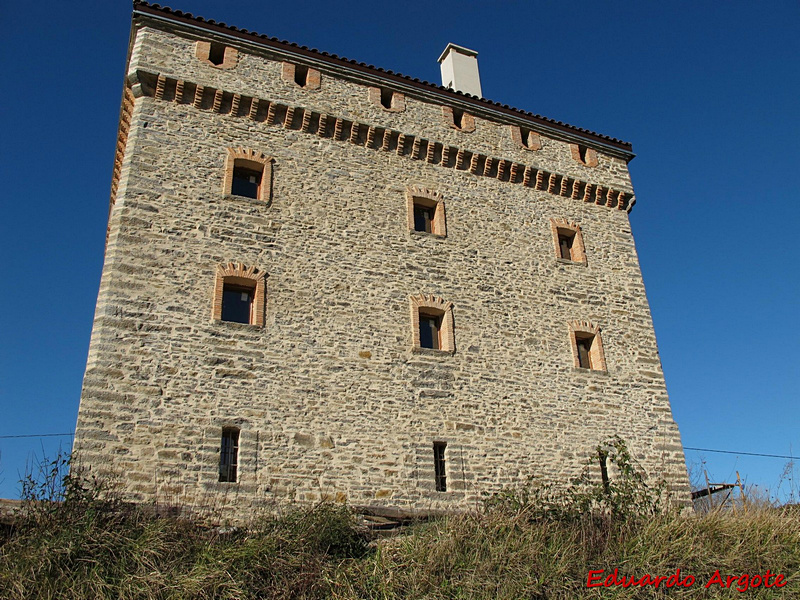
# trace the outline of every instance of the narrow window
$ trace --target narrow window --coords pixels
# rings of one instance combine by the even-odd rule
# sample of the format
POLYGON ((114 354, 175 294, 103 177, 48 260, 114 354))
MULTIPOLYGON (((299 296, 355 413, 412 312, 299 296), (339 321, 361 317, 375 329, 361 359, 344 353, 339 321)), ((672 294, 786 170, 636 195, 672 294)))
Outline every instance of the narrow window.
POLYGON ((220 449, 219 478, 219 482, 237 482, 237 477, 238 454, 239 444, 239 429, 235 428, 223 428, 220 449))
POLYGON ((582 145, 578 145, 578 151, 580 162, 586 163, 587 162, 586 157, 587 151, 587 147, 582 145))
POLYGON ((590 369, 592 368, 591 361, 591 349, 593 337, 576 337, 576 343, 578 354, 578 363, 580 368, 590 369))
POLYGON ((456 127, 460 129, 463 127, 464 111, 459 109, 453 108, 453 123, 456 127))
POLYGON ((222 65, 224 61, 225 57, 226 46, 222 44, 214 42, 211 42, 209 52, 208 59, 213 65, 218 66, 222 65))
POLYGON ((420 312, 419 319, 420 347, 424 348, 437 349, 441 349, 441 330, 442 316, 429 314, 420 312))
POLYGON ((257 199, 260 197, 260 188, 262 176, 262 172, 248 168, 235 166, 233 172, 233 177, 232 181, 231 194, 234 195, 257 199))
POLYGON ((431 233, 433 232, 434 208, 429 206, 425 206, 415 202, 414 207, 414 227, 415 231, 431 233))
POLYGON ((608 452, 601 450, 598 451, 601 476, 602 484, 605 492, 608 493, 609 491, 610 482, 608 472, 607 462, 608 452))
POLYGON ((392 102, 394 93, 392 90, 381 88, 380 93, 380 101, 382 106, 387 109, 392 109, 392 102))
POLYGON ((560 255, 562 259, 573 260, 572 254, 572 250, 574 235, 571 236, 566 234, 559 233, 558 238, 560 251, 560 255))
POLYGON ((434 456, 435 488, 437 492, 447 492, 445 456, 446 442, 434 442, 433 446, 434 456))
POLYGON ((304 88, 307 84, 308 78, 308 67, 299 65, 295 65, 294 78, 296 84, 304 88))
POLYGON ((230 284, 225 284, 223 288, 222 307, 221 320, 248 324, 252 323, 254 293, 254 289, 243 286, 230 284))

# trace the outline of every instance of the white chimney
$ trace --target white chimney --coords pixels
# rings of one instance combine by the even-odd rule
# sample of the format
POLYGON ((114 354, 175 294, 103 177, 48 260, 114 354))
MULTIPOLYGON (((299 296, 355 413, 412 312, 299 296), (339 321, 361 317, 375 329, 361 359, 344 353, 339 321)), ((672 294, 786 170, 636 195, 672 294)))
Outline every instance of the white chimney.
POLYGON ((480 97, 482 97, 477 58, 477 52, 449 42, 438 60, 441 68, 442 86, 480 97))

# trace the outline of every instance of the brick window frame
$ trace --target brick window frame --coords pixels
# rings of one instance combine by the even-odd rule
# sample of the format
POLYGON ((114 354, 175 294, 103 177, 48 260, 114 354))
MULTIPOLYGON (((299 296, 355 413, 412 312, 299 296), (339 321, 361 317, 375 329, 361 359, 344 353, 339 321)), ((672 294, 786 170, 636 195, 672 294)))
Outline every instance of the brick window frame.
POLYGON ((273 165, 274 159, 258 151, 240 147, 228 147, 225 162, 225 167, 223 185, 223 195, 232 195, 234 169, 241 167, 260 172, 262 176, 257 200, 269 204, 271 197, 273 165))
POLYGON ((409 298, 412 333, 412 348, 416 351, 453 354, 455 350, 453 307, 452 302, 448 302, 437 296, 420 294, 409 298), (420 314, 434 316, 441 318, 439 332, 440 338, 439 349, 422 348, 420 342, 420 314))
POLYGON ((510 126, 512 139, 519 147, 529 151, 539 151, 542 147, 541 136, 536 132, 512 125, 510 126))
POLYGON ((379 107, 386 112, 403 112, 405 109, 405 98, 404 94, 396 91, 384 88, 372 87, 368 87, 368 98, 371 103, 379 107), (382 94, 391 93, 391 101, 389 107, 385 106, 382 100, 382 95, 382 94))
POLYGON ((446 237, 447 233, 446 228, 446 222, 445 203, 441 193, 427 188, 415 186, 409 186, 406 190, 407 220, 407 224, 409 231, 416 232, 415 225, 415 215, 414 213, 415 205, 421 205, 434 210, 431 235, 442 238, 446 237))
POLYGON ((474 116, 462 110, 447 106, 442 106, 442 115, 443 123, 448 127, 466 133, 474 132, 476 128, 474 116), (461 116, 461 125, 459 126, 455 119, 457 111, 461 116))
POLYGON ((569 322, 569 330, 570 340, 573 356, 573 366, 577 369, 607 372, 607 368, 600 327, 584 320, 577 320, 569 322), (578 345, 578 340, 588 340, 590 344, 589 355, 590 367, 581 367, 578 345))
POLYGON ((596 167, 598 164, 598 155, 595 149, 582 145, 576 144, 570 144, 572 158, 579 163, 588 167, 596 167))
POLYGON ((293 86, 308 90, 316 90, 320 88, 321 84, 321 75, 319 70, 303 65, 298 65, 288 62, 282 62, 281 77, 283 81, 293 86), (305 85, 298 84, 295 77, 298 66, 303 69, 307 70, 305 85))
POLYGON ((577 263, 586 265, 587 261, 585 249, 581 228, 577 223, 569 221, 565 219, 557 219, 553 218, 550 222, 556 258, 561 261, 577 263), (572 238, 571 255, 571 259, 562 258, 559 238, 563 235, 572 238))
POLYGON ((197 59, 206 64, 215 68, 222 69, 231 69, 237 66, 238 58, 238 49, 217 42, 203 41, 197 41, 195 47, 195 55, 197 59), (223 46, 224 58, 220 64, 216 64, 211 60, 212 48, 212 44, 216 47, 223 46))
POLYGON ((254 266, 248 267, 240 263, 219 264, 216 269, 212 307, 212 320, 217 321, 222 321, 222 315, 223 293, 226 285, 231 285, 245 287, 253 290, 250 326, 263 327, 265 322, 266 290, 265 280, 267 275, 254 266))

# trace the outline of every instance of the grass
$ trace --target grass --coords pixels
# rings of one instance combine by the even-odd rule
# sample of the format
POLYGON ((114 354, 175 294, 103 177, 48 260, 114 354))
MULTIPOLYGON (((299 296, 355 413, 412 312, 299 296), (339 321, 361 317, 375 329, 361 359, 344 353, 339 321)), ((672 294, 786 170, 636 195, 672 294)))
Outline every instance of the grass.
POLYGON ((331 504, 298 507, 256 521, 246 529, 208 527, 203 520, 160 516, 147 506, 126 504, 95 482, 89 486, 70 476, 60 502, 44 501, 32 492, 14 532, 0 541, 0 597, 11 599, 85 599, 324 598, 345 599, 368 598, 495 599, 800 598, 800 511, 768 506, 688 516, 658 502, 659 491, 646 488, 633 470, 626 476, 625 457, 617 457, 621 479, 608 488, 577 483, 565 496, 535 485, 489 498, 482 509, 413 525, 392 539, 372 540, 348 507, 331 504), (603 570, 603 578, 618 568, 619 577, 670 576, 680 569, 682 578, 692 574, 696 582, 690 587, 639 586, 587 587, 588 572, 603 570), (743 592, 706 584, 718 570, 722 577, 763 574, 768 569, 787 578, 784 588, 755 587, 743 592))

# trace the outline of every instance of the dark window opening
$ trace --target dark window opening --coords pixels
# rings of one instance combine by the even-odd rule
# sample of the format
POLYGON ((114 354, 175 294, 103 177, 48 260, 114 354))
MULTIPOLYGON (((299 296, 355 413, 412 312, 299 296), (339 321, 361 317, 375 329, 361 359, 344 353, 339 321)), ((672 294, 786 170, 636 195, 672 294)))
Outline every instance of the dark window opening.
POLYGON ((435 207, 426 206, 416 203, 414 205, 414 227, 415 231, 431 233, 433 232, 433 225, 435 214, 435 207))
POLYGON ((433 446, 434 456, 435 488, 437 492, 443 492, 447 491, 446 473, 445 464, 445 456, 446 442, 434 442, 433 446))
POLYGON ((262 173, 258 171, 241 167, 234 167, 231 190, 231 194, 255 199, 259 199, 259 195, 262 173))
POLYGON ((558 237, 560 252, 560 257, 563 259, 572 260, 572 248, 574 239, 574 235, 570 236, 571 235, 563 234, 559 233, 558 237))
POLYGON ((211 42, 210 44, 209 57, 209 61, 214 65, 218 66, 223 64, 225 56, 226 46, 222 44, 211 42))
POLYGON ((605 492, 608 493, 609 491, 610 482, 608 473, 607 462, 608 453, 602 450, 598 451, 601 476, 602 484, 605 492))
POLYGON ((459 109, 453 108, 453 122, 456 127, 460 129, 463 125, 464 111, 459 109))
POLYGON ((440 349, 441 345, 440 335, 441 333, 441 316, 428 315, 420 313, 419 318, 420 348, 440 349))
POLYGON ((577 338, 576 341, 577 349, 578 353, 579 367, 588 369, 592 369, 591 362, 591 347, 593 338, 577 338))
POLYGON ((220 449, 219 476, 219 482, 237 482, 237 477, 238 454, 239 444, 239 430, 236 428, 223 428, 220 449))
POLYGON ((584 163, 584 165, 587 161, 587 147, 579 144, 578 149, 580 161, 584 163))
POLYGON ((226 321, 235 322, 248 324, 252 323, 252 311, 254 295, 254 289, 235 285, 225 284, 223 290, 222 307, 221 320, 226 321))
POLYGON ((308 67, 304 66, 296 65, 295 70, 294 79, 296 84, 302 87, 306 87, 308 76, 308 67))
POLYGON ((523 128, 520 128, 521 141, 523 146, 527 148, 531 147, 530 146, 529 143, 530 133, 532 133, 528 130, 523 128))
POLYGON ((388 109, 392 108, 392 103, 394 92, 391 90, 381 88, 380 95, 380 102, 383 107, 388 109))

